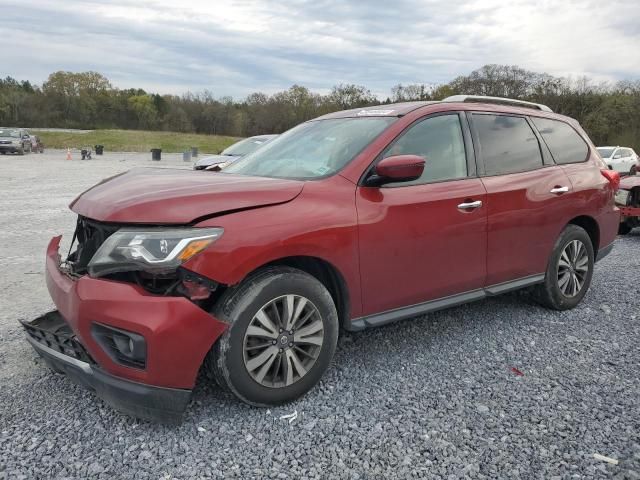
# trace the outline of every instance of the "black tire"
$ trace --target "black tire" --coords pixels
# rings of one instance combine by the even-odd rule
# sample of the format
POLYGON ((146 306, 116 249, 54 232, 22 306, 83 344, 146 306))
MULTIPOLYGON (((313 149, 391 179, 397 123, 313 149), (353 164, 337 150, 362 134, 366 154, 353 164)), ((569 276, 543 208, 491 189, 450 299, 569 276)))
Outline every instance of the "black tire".
POLYGON ((631 176, 635 176, 637 173, 637 167, 638 166, 634 165, 630 168, 629 175, 631 176))
POLYGON ((22 156, 23 154, 24 156, 24 148, 19 149, 17 150, 17 154, 22 156))
POLYGON ((594 263, 594 251, 591 239, 584 229, 576 225, 568 225, 563 231, 557 240, 547 266, 544 283, 536 286, 534 292, 535 296, 539 303, 548 308, 556 310, 566 310, 571 309, 578 305, 586 293, 590 285, 593 273, 594 263), (588 270, 584 276, 582 284, 578 291, 573 295, 566 295, 561 289, 559 279, 559 268, 560 259, 564 251, 574 239, 582 244, 586 251, 588 262, 587 261, 588 270))
POLYGON ((626 223, 627 222, 623 222, 619 224, 618 233, 620 235, 626 235, 630 233, 632 229, 633 228, 626 223))
POLYGON ((331 295, 321 282, 312 276, 300 270, 287 267, 270 267, 259 271, 249 277, 237 287, 228 289, 219 300, 213 310, 213 315, 231 325, 213 347, 205 362, 205 370, 212 374, 217 383, 223 388, 228 390, 245 403, 256 406, 265 406, 285 404, 305 394, 318 382, 331 363, 336 347, 339 328, 337 312, 331 295), (309 300, 316 309, 322 322, 323 334, 322 345, 318 347, 316 358, 308 370, 293 383, 287 386, 265 386, 252 377, 246 363, 245 352, 246 332, 258 312, 269 303, 286 295, 297 295, 309 300))

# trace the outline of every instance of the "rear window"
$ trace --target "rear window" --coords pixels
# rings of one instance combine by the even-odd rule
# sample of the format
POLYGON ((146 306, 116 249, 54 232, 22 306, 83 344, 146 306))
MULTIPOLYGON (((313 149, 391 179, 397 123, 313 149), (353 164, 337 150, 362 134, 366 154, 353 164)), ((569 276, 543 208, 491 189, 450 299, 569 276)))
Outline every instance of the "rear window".
POLYGON ((574 129, 569 125, 563 122, 555 120, 531 117, 533 122, 539 131, 550 150, 556 163, 561 164, 580 163, 586 160, 588 153, 588 147, 586 143, 574 129))
POLYGON ((481 153, 484 165, 485 175, 499 175, 533 170, 543 166, 543 162, 539 144, 536 136, 525 118, 505 115, 473 114, 473 123, 479 138, 481 153))

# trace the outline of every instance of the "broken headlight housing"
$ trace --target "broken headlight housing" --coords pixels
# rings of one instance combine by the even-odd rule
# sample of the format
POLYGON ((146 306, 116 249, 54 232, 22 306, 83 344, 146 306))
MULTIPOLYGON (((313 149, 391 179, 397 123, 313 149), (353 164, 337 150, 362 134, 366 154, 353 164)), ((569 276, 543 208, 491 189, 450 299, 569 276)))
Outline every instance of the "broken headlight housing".
POLYGON ((107 238, 91 259, 87 268, 89 275, 93 277, 98 277, 114 273, 133 271, 142 271, 157 274, 167 273, 175 270, 185 262, 202 251, 219 238, 223 232, 223 228, 178 228, 154 229, 122 228, 107 238))

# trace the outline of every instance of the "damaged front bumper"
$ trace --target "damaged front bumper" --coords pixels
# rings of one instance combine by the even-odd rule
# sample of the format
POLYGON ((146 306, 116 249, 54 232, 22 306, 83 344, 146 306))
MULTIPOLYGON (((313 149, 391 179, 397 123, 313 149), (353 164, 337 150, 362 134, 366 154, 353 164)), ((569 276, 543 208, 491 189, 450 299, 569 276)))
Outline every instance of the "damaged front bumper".
POLYGON ((107 403, 117 410, 135 417, 165 423, 178 423, 189 403, 191 390, 157 387, 130 381, 108 374, 97 365, 77 340, 57 311, 53 311, 30 322, 22 322, 27 334, 27 340, 52 370, 64 374, 77 383, 93 391, 107 403))
POLYGON ((72 278, 60 269, 59 245, 61 236, 51 240, 47 250, 45 276, 48 289, 57 310, 30 322, 23 322, 30 343, 54 370, 65 373, 75 380, 93 390, 108 403, 120 411, 137 417, 165 422, 174 422, 179 419, 187 405, 201 365, 211 347, 227 327, 226 323, 215 318, 185 297, 153 295, 135 284, 88 277, 72 278), (145 364, 138 368, 124 362, 107 349, 96 333, 96 325, 131 333, 145 340, 145 364))

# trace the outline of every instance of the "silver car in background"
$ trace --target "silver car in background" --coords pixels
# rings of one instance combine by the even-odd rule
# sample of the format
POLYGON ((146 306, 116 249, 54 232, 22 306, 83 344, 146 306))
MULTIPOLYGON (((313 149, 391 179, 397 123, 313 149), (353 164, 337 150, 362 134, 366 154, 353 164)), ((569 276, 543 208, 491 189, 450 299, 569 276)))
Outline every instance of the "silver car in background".
POLYGON ((273 134, 271 135, 262 135, 249 137, 238 142, 228 147, 219 154, 205 157, 194 163, 194 169, 199 170, 212 169, 219 170, 232 163, 236 160, 245 156, 253 152, 265 144, 277 137, 278 135, 273 134))
POLYGON ((17 153, 22 156, 26 152, 31 152, 31 139, 28 131, 18 128, 8 128, 0 127, 0 154, 13 153, 17 153))

